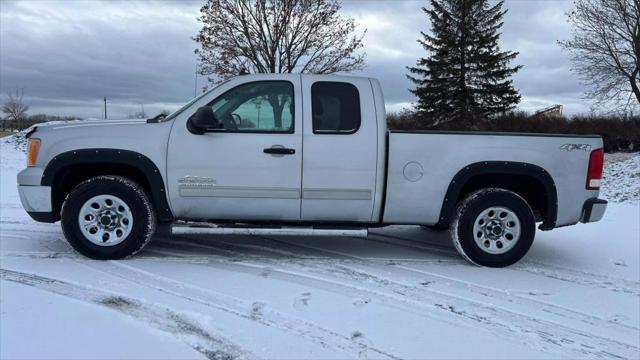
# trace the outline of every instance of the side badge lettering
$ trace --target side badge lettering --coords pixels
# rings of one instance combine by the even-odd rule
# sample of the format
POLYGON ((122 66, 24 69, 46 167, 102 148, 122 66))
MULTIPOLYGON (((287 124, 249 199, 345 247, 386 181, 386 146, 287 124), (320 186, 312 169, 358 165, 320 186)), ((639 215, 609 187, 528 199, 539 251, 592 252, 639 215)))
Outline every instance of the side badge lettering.
POLYGON ((202 186, 200 187, 214 186, 216 185, 216 181, 214 178, 194 176, 187 175, 183 177, 178 180, 179 185, 183 186, 195 186, 193 187, 202 186))
POLYGON ((587 144, 563 144, 560 148, 561 150, 570 151, 577 150, 581 150, 587 152, 591 150, 591 145, 587 144))

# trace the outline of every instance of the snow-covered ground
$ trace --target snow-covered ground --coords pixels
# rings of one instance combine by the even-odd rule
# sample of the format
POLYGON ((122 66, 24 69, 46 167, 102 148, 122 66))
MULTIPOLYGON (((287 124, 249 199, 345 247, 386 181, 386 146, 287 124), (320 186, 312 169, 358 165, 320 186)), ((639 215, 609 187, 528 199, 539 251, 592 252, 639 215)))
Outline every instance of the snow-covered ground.
POLYGON ((446 235, 413 227, 397 227, 375 230, 368 239, 332 238, 158 236, 135 258, 124 261, 92 261, 75 254, 64 240, 59 225, 34 223, 20 206, 14 176, 24 163, 24 153, 0 139, 0 358, 395 358, 639 358, 640 339, 640 263, 639 154, 609 156, 604 195, 614 200, 602 222, 540 232, 525 260, 507 269, 478 268, 465 263, 455 252, 446 235))

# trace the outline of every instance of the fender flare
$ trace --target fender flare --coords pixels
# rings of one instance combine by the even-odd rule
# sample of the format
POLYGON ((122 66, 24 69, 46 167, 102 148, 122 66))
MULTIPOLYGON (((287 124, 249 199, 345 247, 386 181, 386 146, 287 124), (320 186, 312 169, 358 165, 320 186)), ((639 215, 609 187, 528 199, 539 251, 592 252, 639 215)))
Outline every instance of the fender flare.
POLYGON ((465 184, 472 178, 479 175, 497 174, 512 175, 520 175, 534 178, 543 184, 547 198, 546 201, 545 218, 539 228, 542 230, 550 230, 554 228, 556 223, 558 206, 556 186, 550 174, 543 168, 534 164, 519 162, 491 161, 474 163, 466 166, 455 175, 449 185, 441 208, 440 217, 436 226, 447 226, 453 218, 455 214, 457 204, 456 202, 465 184))
POLYGON ((49 161, 44 170, 41 181, 41 185, 46 186, 53 186, 56 177, 61 169, 71 165, 80 165, 84 163, 98 164, 102 163, 107 164, 126 165, 134 167, 140 170, 144 175, 150 187, 150 194, 156 209, 158 219, 162 222, 172 221, 173 217, 168 201, 162 176, 154 162, 147 157, 139 153, 132 151, 119 149, 101 148, 92 148, 68 151, 57 155, 49 161))

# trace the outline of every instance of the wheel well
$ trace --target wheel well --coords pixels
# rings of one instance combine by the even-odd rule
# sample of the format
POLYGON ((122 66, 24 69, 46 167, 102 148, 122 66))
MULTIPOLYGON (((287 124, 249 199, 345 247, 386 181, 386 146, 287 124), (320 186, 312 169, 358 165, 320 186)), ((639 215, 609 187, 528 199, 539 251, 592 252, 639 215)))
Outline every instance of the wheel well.
POLYGON ((41 185, 52 187, 52 221, 59 220, 61 206, 68 193, 81 182, 95 176, 104 175, 116 175, 129 178, 137 182, 146 190, 152 201, 159 222, 170 222, 173 218, 168 201, 162 176, 154 162, 144 155, 137 152, 127 150, 103 148, 92 148, 67 151, 56 156, 49 162, 43 173, 41 185))
POLYGON ((151 197, 151 187, 147 178, 141 170, 133 166, 124 164, 102 163, 81 163, 66 166, 58 170, 54 178, 51 191, 52 195, 52 210, 55 218, 54 221, 60 220, 60 215, 62 204, 69 193, 80 183, 91 178, 102 175, 115 175, 125 177, 134 181, 144 188, 147 193, 151 197))
POLYGON ((529 205, 533 211, 537 222, 548 218, 548 202, 549 197, 543 183, 538 179, 532 176, 515 174, 508 174, 492 173, 473 176, 463 186, 456 199, 456 204, 463 200, 466 196, 474 191, 485 188, 493 187, 502 188, 514 192, 523 198, 529 205))
POLYGON ((544 168, 529 163, 494 161, 486 161, 467 165, 454 176, 447 190, 442 206, 439 220, 436 226, 448 227, 455 214, 458 203, 471 192, 482 188, 497 187, 512 191, 525 199, 534 212, 537 221, 543 221, 538 229, 545 230, 554 229, 557 215, 557 194, 555 184, 550 174, 544 168))

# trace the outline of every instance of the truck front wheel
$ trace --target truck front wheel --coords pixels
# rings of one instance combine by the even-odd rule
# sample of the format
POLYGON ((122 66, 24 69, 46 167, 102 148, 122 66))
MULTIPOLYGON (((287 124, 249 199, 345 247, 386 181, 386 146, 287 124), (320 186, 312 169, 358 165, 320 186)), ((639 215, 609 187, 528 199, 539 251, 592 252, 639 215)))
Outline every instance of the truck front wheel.
POLYGON ((531 209, 525 200, 514 192, 498 188, 488 188, 476 191, 467 196, 459 205, 455 217, 450 226, 450 232, 454 246, 460 254, 468 261, 477 265, 491 267, 504 267, 516 263, 527 253, 532 244, 535 234, 535 218, 531 209))
POLYGON ((69 194, 63 204, 61 214, 62 229, 67 240, 72 247, 81 254, 90 258, 99 260, 120 259, 133 255, 143 248, 154 235, 156 224, 156 219, 153 207, 146 193, 142 187, 128 178, 117 176, 98 176, 85 181, 76 186, 69 194))

